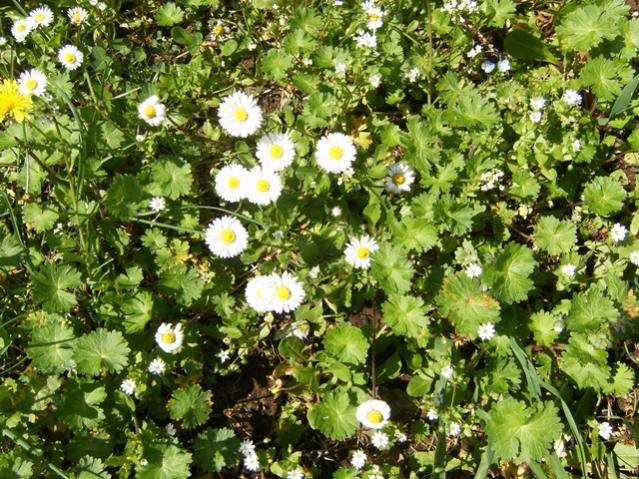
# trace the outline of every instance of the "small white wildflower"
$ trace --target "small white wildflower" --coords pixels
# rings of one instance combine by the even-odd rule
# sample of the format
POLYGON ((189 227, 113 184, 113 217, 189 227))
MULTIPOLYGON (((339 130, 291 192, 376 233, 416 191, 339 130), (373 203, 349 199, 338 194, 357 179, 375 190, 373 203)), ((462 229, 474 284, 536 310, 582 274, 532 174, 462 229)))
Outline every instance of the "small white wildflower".
POLYGON ((438 419, 438 415, 436 411, 432 408, 427 412, 427 417, 430 421, 434 421, 438 419))
POLYGON ((487 323, 479 326, 478 331, 478 335, 482 341, 488 341, 492 339, 495 335, 496 331, 495 332, 495 327, 493 323, 487 323))
POLYGON ((166 363, 160 358, 154 358, 150 363, 148 367, 148 369, 149 373, 157 375, 164 373, 166 368, 166 363))
POLYGON ((137 134, 135 138, 137 142, 141 142, 144 141, 145 137, 145 135, 143 134, 137 134))
POLYGON ((255 454, 255 446, 252 440, 245 440, 240 443, 239 452, 244 456, 255 454))
POLYGON ((507 59, 502 59, 497 62, 497 67, 499 71, 503 73, 508 72, 511 68, 510 61, 507 59))
POLYGON ((627 228, 619 223, 616 223, 611 230, 611 236, 613 240, 617 243, 622 241, 626 238, 627 232, 627 228))
POLYGON ((419 68, 413 67, 407 72, 406 77, 410 83, 415 82, 419 78, 420 74, 419 68))
POLYGON ((575 276, 576 270, 576 266, 572 264, 566 264, 561 267, 561 271, 565 276, 569 278, 573 278, 575 276))
POLYGON ((488 74, 492 73, 495 69, 496 68, 496 64, 492 61, 488 60, 486 60, 482 63, 481 67, 484 72, 488 74))
POLYGON ((453 369, 450 365, 447 365, 441 370, 440 375, 447 380, 452 380, 454 374, 454 370, 453 369))
POLYGON ((530 120, 534 123, 539 123, 542 119, 543 116, 541 111, 534 111, 530 113, 530 120))
POLYGON ((582 96, 575 90, 571 89, 567 89, 564 93, 562 97, 562 100, 568 104, 572 106, 577 106, 581 104, 582 100, 582 96))
POLYGON ((477 278, 481 276, 482 272, 482 268, 480 264, 476 263, 472 263, 466 267, 464 271, 467 277, 472 279, 473 278, 477 278))
POLYGON ((243 462, 244 466, 247 470, 255 472, 259 469, 260 465, 258 456, 254 453, 245 456, 243 462))
POLYGON ((480 176, 480 180, 483 184, 479 187, 483 191, 488 191, 497 187, 497 188, 501 190, 503 189, 503 185, 499 185, 501 181, 505 174, 500 170, 491 170, 486 172, 485 172, 480 176))
POLYGON ((396 442, 401 443, 403 443, 407 441, 408 439, 407 435, 403 432, 398 430, 395 430, 394 437, 396 442))
POLYGON ((546 100, 544 97, 535 97, 530 99, 530 105, 533 110, 538 111, 542 110, 545 106, 546 100))
POLYGON ((153 197, 149 202, 149 207, 152 212, 157 213, 158 213, 166 209, 166 203, 164 198, 162 197, 153 197))
POLYGON ((346 64, 342 62, 337 62, 335 65, 335 73, 339 75, 341 75, 345 74, 346 70, 346 64))
POLYGON ((572 147, 575 152, 577 152, 581 150, 581 143, 579 139, 575 139, 572 144, 572 147))
POLYGON ((341 216, 342 212, 342 211, 341 207, 337 206, 334 206, 331 210, 331 215, 335 218, 341 216))
POLYGON ((380 431, 376 431, 371 437, 371 443, 376 449, 383 450, 387 448, 389 444, 389 439, 388 435, 380 431))
POLYGON ((479 44, 475 44, 466 54, 467 58, 471 59, 472 58, 476 57, 483 49, 481 45, 479 44))
POLYGON ((609 422, 603 422, 599 424, 598 428, 599 432, 598 431, 599 436, 605 440, 609 440, 612 435, 613 431, 613 429, 609 422))
POLYGON ((148 465, 148 460, 144 458, 140 460, 140 466, 142 467, 146 467, 144 466, 148 465))
POLYGON ((629 260, 633 265, 638 266, 639 266, 639 251, 637 250, 633 251, 632 251, 629 256, 629 260))
POLYGON ((292 471, 291 471, 287 474, 286 479, 303 479, 305 474, 304 475, 304 471, 298 468, 292 471))
POLYGON ((7 41, 6 37, 2 36, 0 36, 0 46, 4 46, 7 42, 7 41))
POLYGON ((252 41, 249 41, 247 45, 247 49, 250 51, 254 51, 257 47, 257 44, 252 41))
POLYGON ((368 458, 365 452, 361 450, 358 450, 353 453, 351 460, 351 465, 354 469, 359 470, 361 470, 364 466, 368 458))
POLYGON ((97 6, 98 10, 102 11, 106 10, 107 6, 105 2, 98 2, 97 6))
POLYGON ((134 380, 130 379, 126 379, 121 383, 120 388, 124 393, 130 396, 134 394, 135 392, 136 387, 136 383, 134 380))
POLYGON ((175 436, 175 435, 177 431, 175 427, 172 423, 168 423, 165 428, 166 433, 171 437, 175 436))
POLYGON ((223 350, 217 353, 217 356, 222 364, 229 360, 231 354, 230 350, 226 349, 228 350, 223 350))
POLYGON ((448 427, 448 435, 452 437, 458 436, 460 434, 461 430, 461 426, 460 424, 456 422, 452 422, 448 427))
POLYGON ((380 84, 381 80, 381 76, 379 74, 375 73, 376 74, 372 74, 369 78, 369 81, 370 85, 374 88, 378 88, 380 84))
POLYGON ((564 324, 562 319, 560 317, 559 319, 555 321, 553 328, 555 332, 559 334, 560 333, 562 332, 564 328, 564 324))
POLYGON ((313 61, 312 58, 304 58, 302 61, 303 65, 308 66, 309 66, 313 65, 313 61))
POLYGON ((373 465, 367 477, 367 479, 385 479, 380 470, 380 467, 377 465, 373 465))
POLYGON ((374 33, 366 32, 359 31, 355 37, 354 37, 357 47, 362 48, 366 48, 375 49, 377 46, 377 39, 374 33))

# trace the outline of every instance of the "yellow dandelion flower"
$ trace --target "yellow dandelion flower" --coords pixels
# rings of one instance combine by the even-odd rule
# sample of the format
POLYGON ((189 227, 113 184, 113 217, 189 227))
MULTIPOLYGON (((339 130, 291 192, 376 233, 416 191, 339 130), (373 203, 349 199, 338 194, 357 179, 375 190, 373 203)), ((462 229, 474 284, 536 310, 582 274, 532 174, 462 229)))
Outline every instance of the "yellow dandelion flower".
POLYGON ((28 110, 32 108, 32 102, 30 94, 21 95, 19 85, 15 80, 5 79, 0 84, 0 123, 8 116, 12 116, 17 122, 21 122, 28 117, 27 109, 28 110))

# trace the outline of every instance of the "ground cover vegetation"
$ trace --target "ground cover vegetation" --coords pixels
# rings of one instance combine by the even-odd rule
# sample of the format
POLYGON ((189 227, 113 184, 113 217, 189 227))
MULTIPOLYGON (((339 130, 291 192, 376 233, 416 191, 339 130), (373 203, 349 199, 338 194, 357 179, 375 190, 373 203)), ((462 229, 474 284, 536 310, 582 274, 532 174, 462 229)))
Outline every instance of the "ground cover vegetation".
POLYGON ((636 173, 639 151, 636 55, 639 48, 638 5, 632 0, 444 0, 65 1, 4 1, 0 11, 0 477, 181 479, 191 477, 365 478, 634 478, 639 464, 637 409, 639 221, 636 173))

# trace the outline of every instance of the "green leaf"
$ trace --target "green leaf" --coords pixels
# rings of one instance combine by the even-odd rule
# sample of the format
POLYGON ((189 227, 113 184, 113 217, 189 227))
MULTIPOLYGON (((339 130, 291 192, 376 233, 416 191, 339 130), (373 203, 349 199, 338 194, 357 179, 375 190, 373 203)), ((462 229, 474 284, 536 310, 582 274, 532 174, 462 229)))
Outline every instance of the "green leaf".
POLYGON ((194 384, 178 390, 174 391, 171 398, 168 403, 168 407, 171 418, 175 420, 182 420, 183 427, 190 429, 205 423, 211 412, 211 399, 212 395, 210 391, 203 391, 200 385, 194 384))
POLYGON ((368 353, 368 342, 359 328, 346 323, 342 323, 327 331, 323 341, 324 347, 326 351, 337 359, 342 362, 354 364, 365 364, 368 353))
POLYGON ((432 223, 424 219, 409 216, 402 218, 401 222, 392 222, 394 237, 399 244, 408 250, 415 250, 421 252, 425 252, 431 249, 437 243, 438 237, 437 229, 432 223))
POLYGON ((310 425, 313 429, 318 429, 332 440, 341 441, 353 435, 358 427, 358 422, 355 415, 356 411, 356 407, 352 404, 347 392, 343 390, 339 390, 326 393, 323 397, 320 403, 314 405, 309 409, 307 417, 310 425))
POLYGON ((24 221, 34 228, 36 232, 42 233, 52 228, 55 224, 59 217, 58 213, 49 207, 42 209, 37 203, 31 203, 24 206, 24 221))
POLYGON ((174 445, 163 445, 155 443, 145 444, 144 453, 144 458, 149 462, 144 466, 140 466, 136 467, 137 472, 136 479, 187 479, 191 477, 190 466, 192 459, 191 454, 174 445))
POLYGON ((504 47, 508 54, 514 58, 524 60, 541 61, 554 64, 558 63, 557 59, 550 51, 547 44, 543 40, 523 29, 515 29, 507 34, 504 40, 504 47))
POLYGON ((576 242, 577 238, 576 233, 576 228, 572 222, 565 220, 561 221, 552 216, 544 216, 539 219, 535 229, 535 242, 536 246, 552 255, 557 255, 569 252, 576 242))
POLYGON ((76 474, 72 477, 75 479, 109 479, 113 476, 106 471, 106 465, 99 459, 89 456, 84 456, 79 461, 75 469, 76 474))
POLYGON ((485 323, 497 323, 500 319, 500 304, 489 295, 483 292, 479 282, 469 278, 463 273, 458 273, 445 280, 443 288, 437 298, 441 314, 450 320, 459 334, 471 337, 476 337, 479 326, 485 323))
POLYGON ((551 402, 541 402, 527 408, 525 404, 512 398, 508 398, 492 404, 486 427, 490 446, 494 449, 496 456, 506 460, 513 460, 518 463, 541 459, 546 456, 553 442, 559 435, 563 428, 557 413, 557 409, 551 402))
POLYGON ((390 294, 393 292, 400 293, 408 292, 412 285, 412 278, 414 274, 414 270, 411 263, 407 259, 404 250, 396 246, 389 244, 382 244, 379 249, 372 258, 372 263, 371 272, 373 276, 380 284, 383 290, 390 294))
POLYGON ((611 101, 621 94, 621 89, 622 85, 631 80, 633 73, 633 69, 624 62, 615 61, 599 56, 601 57, 591 58, 582 69, 579 77, 581 82, 584 87, 590 87, 592 91, 599 101, 611 101))
POLYGON ((160 26, 171 26, 181 22, 184 17, 184 11, 173 2, 168 2, 159 8, 158 8, 155 14, 155 19, 159 27, 160 26))
POLYGON ((61 397, 61 403, 59 406, 59 419, 76 431, 86 428, 95 429, 105 418, 103 410, 99 406, 107 397, 106 391, 103 385, 71 378, 66 384, 64 393, 61 397))
POLYGON ((625 86, 617 98, 611 109, 609 114, 609 118, 612 118, 625 110, 628 106, 636 89, 639 84, 639 75, 637 75, 625 86))
POLYGON ((614 453, 616 457, 618 463, 621 468, 628 469, 634 469, 639 467, 639 449, 635 445, 631 444, 624 444, 620 442, 616 442, 614 449, 614 453))
POLYGON ((292 67, 292 56, 282 49, 271 49, 262 59, 260 65, 260 71, 268 78, 277 81, 284 79, 288 70, 292 67))
POLYGON ((534 284, 530 277, 536 266, 532 251, 527 247, 513 243, 509 243, 497 257, 495 262, 486 267, 486 279, 492 285, 495 297, 500 300, 508 304, 516 303, 527 299, 529 291, 533 288, 534 284))
POLYGON ((596 286, 592 285, 586 292, 582 292, 573 297, 570 310, 565 318, 566 324, 569 330, 579 332, 592 332, 615 323, 619 317, 619 313, 610 299, 604 295, 603 291, 596 286))
POLYGON ((611 177, 604 177, 598 176, 585 186, 584 193, 584 199, 589 208, 595 213, 604 216, 608 216, 621 210, 626 196, 626 192, 620 183, 611 177))
POLYGON ((615 373, 612 376, 610 381, 603 388, 603 392, 607 394, 613 394, 619 396, 627 395, 633 387, 635 383, 635 376, 634 371, 625 364, 617 361, 615 373))
POLYGON ((5 235, 0 242, 0 270, 5 270, 19 265, 23 253, 23 249, 17 237, 13 235, 5 235))
POLYGON ((601 342, 601 338, 589 337, 581 334, 575 333, 570 336, 568 347, 562 356, 559 363, 560 369, 568 375, 577 385, 580 389, 592 388, 596 391, 600 391, 607 387, 610 374, 610 369, 607 363, 608 354, 605 348, 605 339, 601 342))
POLYGON ((577 50, 586 52, 598 45, 605 39, 612 39, 618 35, 621 21, 627 13, 628 7, 624 5, 623 0, 609 0, 604 2, 582 6, 571 11, 563 17, 556 29, 557 34, 564 49, 569 50, 577 50))
POLYGON ((127 219, 134 217, 143 206, 144 194, 140 184, 136 178, 128 175, 121 175, 115 177, 112 181, 105 198, 105 204, 110 213, 116 218, 127 219))
POLYGON ((476 90, 468 88, 463 91, 463 94, 456 96, 446 112, 446 118, 451 125, 455 127, 470 128, 478 127, 487 129, 491 127, 499 121, 500 117, 493 103, 487 97, 476 90))
POLYGON ((46 325, 33 328, 31 334, 31 341, 27 348, 27 352, 31 358, 35 367, 45 373, 50 373, 71 368, 73 356, 72 346, 74 338, 74 334, 73 329, 69 327, 61 321, 55 320, 50 320, 46 325))
POLYGON ((210 472, 219 472, 225 467, 234 467, 239 461, 241 457, 239 452, 240 442, 234 431, 228 428, 220 429, 207 429, 198 435, 194 447, 194 459, 196 464, 204 470, 210 472))
POLYGON ((49 263, 39 272, 32 273, 33 289, 33 297, 36 304, 41 304, 44 310, 50 312, 66 312, 77 303, 75 294, 68 290, 82 286, 80 273, 76 269, 69 265, 57 266, 49 263))
POLYGON ((540 311, 531 315, 530 320, 530 328, 534 335, 535 342, 540 345, 549 346, 556 340, 559 335, 555 328, 558 319, 551 313, 540 311))
POLYGON ((95 376, 105 371, 112 372, 120 372, 128 363, 128 355, 130 350, 126 341, 119 331, 110 331, 100 328, 77 339, 74 348, 74 358, 77 364, 78 371, 85 374, 95 376))
POLYGON ((516 9, 515 3, 511 0, 485 0, 482 7, 484 13, 489 19, 488 25, 500 28, 504 26, 508 20, 514 16, 516 9))
POLYGON ((383 312, 383 322, 389 326, 395 334, 412 338, 424 337, 428 337, 428 327, 429 321, 425 304, 421 298, 406 295, 392 294, 382 306, 383 312))
POLYGON ((158 284, 159 288, 174 296, 179 303, 189 307, 195 300, 200 299, 204 286, 204 282, 194 269, 182 264, 178 264, 168 271, 163 272, 158 284))
POLYGON ((142 331, 147 323, 151 320, 154 305, 151 293, 144 291, 140 291, 135 296, 127 298, 122 304, 121 307, 124 317, 124 325, 126 333, 134 333, 142 331))
POLYGON ((170 160, 154 162, 151 171, 151 178, 152 182, 148 189, 151 195, 158 196, 163 196, 174 200, 189 193, 193 181, 190 164, 186 163, 180 164, 170 160))

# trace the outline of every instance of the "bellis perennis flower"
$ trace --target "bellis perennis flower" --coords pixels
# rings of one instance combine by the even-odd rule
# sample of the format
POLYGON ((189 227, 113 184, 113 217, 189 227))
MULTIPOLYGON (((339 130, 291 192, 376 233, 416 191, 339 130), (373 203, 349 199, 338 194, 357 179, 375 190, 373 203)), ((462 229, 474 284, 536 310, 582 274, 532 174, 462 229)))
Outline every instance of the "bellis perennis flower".
POLYGON ((18 83, 20 87, 20 94, 31 94, 35 96, 41 96, 45 91, 47 80, 46 76, 38 69, 31 69, 20 74, 18 78, 18 83))
POLYGON ((262 166, 274 172, 279 171, 291 165, 295 156, 295 145, 288 134, 269 133, 263 137, 258 141, 256 155, 262 166))
POLYGON ((221 258, 230 258, 239 255, 247 247, 248 241, 248 233, 242 224, 236 218, 229 216, 226 216, 216 219, 207 227, 205 242, 213 254, 221 258))
POLYGON ((158 328, 155 335, 155 339, 159 347, 164 351, 169 353, 173 353, 181 347, 184 337, 181 324, 174 325, 167 323, 162 323, 158 328))
POLYGON ((305 295, 302 283, 290 273, 286 272, 280 275, 274 273, 266 276, 258 276, 249 280, 245 292, 245 296, 248 303, 253 309, 261 313, 270 311, 280 313, 290 312, 296 309, 301 303, 305 295))
POLYGON ((415 179, 415 173, 409 166, 403 163, 395 163, 388 168, 387 176, 385 182, 386 190, 393 193, 400 193, 410 191, 412 185, 415 179))
POLYGON ((34 9, 30 12, 29 17, 35 24, 36 28, 42 26, 46 26, 50 25, 53 20, 54 16, 53 12, 49 8, 45 6, 41 6, 34 9))
POLYGON ((152 95, 141 103, 138 105, 138 117, 152 126, 158 126, 162 124, 166 118, 166 107, 159 101, 159 97, 156 95, 152 95))
POLYGON ((318 141, 315 153, 315 157, 318 165, 324 170, 330 173, 339 173, 347 171, 355 159, 357 151, 351 138, 343 133, 334 132, 323 137, 318 141))
POLYGON ((376 241, 368 235, 363 235, 357 238, 353 238, 348 244, 345 250, 346 262, 350 264, 355 268, 362 269, 366 269, 370 268, 371 260, 371 255, 377 251, 379 247, 376 241))
POLYGON ((83 60, 83 55, 81 51, 76 47, 72 45, 65 45, 58 50, 58 59, 61 64, 68 70, 74 70, 82 64, 83 60))
POLYGON ((390 413, 391 411, 389 406, 385 401, 374 399, 370 399, 359 405, 356 411, 356 416, 359 422, 363 424, 366 427, 374 429, 381 429, 386 425, 390 417, 390 413))
POLYGON ((224 98, 218 109, 218 113, 220 125, 225 132, 232 136, 245 138, 253 134, 258 130, 262 123, 262 112, 256 100, 253 96, 238 91, 224 98))

